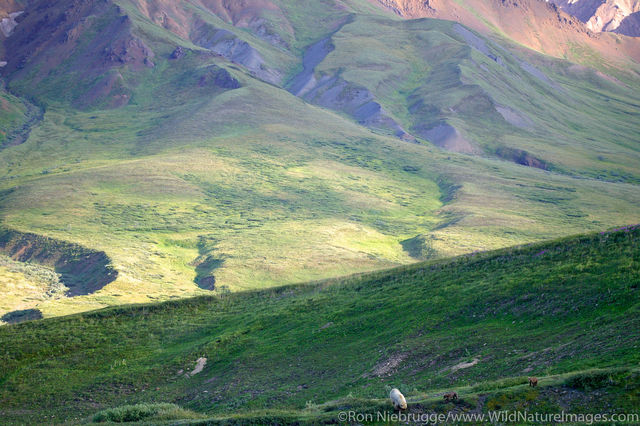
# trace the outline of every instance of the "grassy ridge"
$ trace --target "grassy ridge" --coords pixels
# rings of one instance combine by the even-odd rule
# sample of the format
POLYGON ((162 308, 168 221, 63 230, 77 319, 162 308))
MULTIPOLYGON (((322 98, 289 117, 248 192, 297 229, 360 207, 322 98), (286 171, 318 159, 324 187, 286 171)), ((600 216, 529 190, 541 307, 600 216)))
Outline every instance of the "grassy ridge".
MULTIPOLYGON (((459 257, 338 280, 157 304, 114 308, 78 315, 0 328, 0 410, 8 420, 39 422, 52 415, 57 419, 81 418, 102 408, 135 403, 171 402, 200 413, 219 416, 262 410, 299 410, 339 398, 384 398, 390 386, 397 386, 415 401, 449 388, 460 388, 473 395, 483 391, 481 383, 516 377, 516 382, 488 385, 499 388, 515 385, 526 375, 552 376, 596 368, 632 369, 638 366, 638 329, 640 266, 640 229, 631 227, 618 231, 569 238, 548 243, 459 257), (184 376, 201 356, 209 359, 203 371, 191 377, 184 376)), ((626 397, 633 408, 638 406, 637 393, 626 397)), ((624 372, 616 381, 631 383, 624 372)))

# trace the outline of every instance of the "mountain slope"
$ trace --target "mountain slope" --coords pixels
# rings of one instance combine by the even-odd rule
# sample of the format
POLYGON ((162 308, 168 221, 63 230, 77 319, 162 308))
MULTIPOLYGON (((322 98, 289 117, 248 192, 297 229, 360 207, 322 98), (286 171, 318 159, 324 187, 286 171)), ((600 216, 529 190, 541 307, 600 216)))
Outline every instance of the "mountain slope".
MULTIPOLYGON (((59 271, 51 264, 34 265, 46 279, 35 281, 27 293, 8 291, 0 316, 33 308, 46 317, 125 303, 145 302, 232 290, 245 290, 374 270, 423 260, 497 248, 640 220, 640 168, 637 64, 627 57, 627 66, 588 56, 597 69, 538 54, 501 38, 448 21, 432 19, 404 20, 368 1, 250 1, 239 3, 208 1, 47 1, 21 2, 25 10, 4 45, 10 48, 3 74, 15 112, 1 116, 11 141, 0 153, 0 201, 3 229, 55 242, 55 247, 81 247, 91 253, 104 253, 118 277, 104 286, 88 285, 95 292, 69 297, 46 288, 59 271)), ((1 286, 13 289, 36 274, 15 266, 15 253, 2 251, 9 273, 1 286)))
POLYGON ((315 82, 310 82, 304 87, 302 96, 310 101, 320 97, 320 105, 336 104, 337 109, 344 99, 358 99, 353 93, 358 84, 367 88, 383 109, 394 116, 403 129, 450 151, 497 156, 521 164, 573 174, 583 174, 570 165, 575 149, 599 150, 598 141, 617 142, 634 150, 632 141, 638 133, 635 119, 623 123, 614 117, 609 120, 603 118, 613 112, 611 102, 616 95, 600 99, 582 84, 589 79, 614 93, 625 94, 624 84, 614 84, 603 74, 594 73, 566 62, 553 62, 535 55, 515 54, 459 25, 431 20, 422 20, 399 23, 374 17, 358 16, 330 36, 331 50, 315 67, 315 82), (560 137, 572 153, 561 153, 560 137), (370 32, 373 26, 382 37, 373 39, 370 32), (584 134, 574 133, 578 127, 586 130, 584 134), (593 116, 602 117, 597 123, 590 120, 593 116))
MULTIPOLYGON (((610 63, 627 63, 629 57, 637 62, 640 58, 640 49, 636 40, 609 33, 593 33, 578 19, 564 12, 552 3, 541 0, 507 1, 491 0, 466 0, 462 1, 438 0, 421 1, 417 0, 372 0, 406 18, 418 18, 429 17, 456 21, 483 33, 496 35, 545 54, 584 64, 596 54, 610 63)), ((592 62, 587 63, 592 66, 592 62)))
POLYGON ((568 13, 576 17, 586 24, 587 28, 593 31, 611 31, 630 36, 640 36, 640 32, 637 24, 638 14, 640 11, 640 2, 636 0, 611 0, 607 1, 599 0, 580 0, 576 1, 556 0, 552 2, 568 13))
POLYGON ((638 406, 638 334, 628 332, 638 328, 640 265, 640 229, 636 227, 427 263, 339 280, 157 304, 123 307, 0 328, 2 347, 0 369, 0 411, 8 422, 72 422, 106 407, 143 402, 171 402, 209 416, 260 416, 262 423, 279 414, 334 419, 338 411, 350 406, 359 411, 389 410, 385 399, 390 386, 399 386, 409 396, 410 412, 490 410, 525 404, 541 412, 556 412, 560 406, 584 412, 610 412, 607 404, 633 412, 638 406), (452 405, 433 402, 451 387, 459 390, 463 401, 452 405), (525 394, 526 375, 542 376, 541 387, 525 394), (200 358, 202 370, 189 375, 200 358), (583 372, 598 366, 603 372, 583 372), (594 389, 608 389, 596 396, 594 389))

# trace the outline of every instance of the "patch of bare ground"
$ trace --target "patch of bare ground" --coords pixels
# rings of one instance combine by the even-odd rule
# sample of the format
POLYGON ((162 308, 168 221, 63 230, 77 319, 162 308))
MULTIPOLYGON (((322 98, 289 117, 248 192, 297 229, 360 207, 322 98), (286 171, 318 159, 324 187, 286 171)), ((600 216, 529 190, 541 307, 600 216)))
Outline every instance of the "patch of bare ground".
POLYGON ((365 373, 364 377, 377 377, 390 376, 405 359, 407 358, 408 354, 404 353, 396 353, 390 357, 380 362, 374 366, 373 370, 369 373, 365 373))
POLYGON ((207 358, 203 357, 201 357, 197 359, 195 368, 189 373, 185 374, 188 377, 193 376, 201 372, 206 364, 207 360, 207 358))
POLYGON ((458 370, 469 368, 476 365, 480 361, 478 358, 474 358, 472 361, 468 362, 462 362, 455 365, 449 368, 453 372, 454 372, 458 370))

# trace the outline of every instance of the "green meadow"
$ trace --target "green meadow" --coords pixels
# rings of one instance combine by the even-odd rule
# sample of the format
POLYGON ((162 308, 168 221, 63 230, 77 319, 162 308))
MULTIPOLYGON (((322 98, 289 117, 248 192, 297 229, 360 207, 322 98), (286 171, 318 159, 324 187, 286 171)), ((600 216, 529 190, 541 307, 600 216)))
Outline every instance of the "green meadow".
POLYGON ((638 226, 481 253, 471 254, 338 279, 160 303, 131 305, 1 327, 0 412, 7 423, 31 423, 141 420, 158 421, 190 420, 200 424, 334 422, 342 410, 363 413, 393 412, 386 395, 396 386, 408 397, 408 413, 486 413, 493 410, 526 410, 544 413, 630 413, 638 407, 638 324, 640 265, 640 231, 638 226), (443 402, 442 393, 453 390, 460 396, 458 402, 443 402), (527 376, 539 377, 538 388, 527 387, 527 376), (191 374, 199 358, 206 358, 202 371, 191 374))

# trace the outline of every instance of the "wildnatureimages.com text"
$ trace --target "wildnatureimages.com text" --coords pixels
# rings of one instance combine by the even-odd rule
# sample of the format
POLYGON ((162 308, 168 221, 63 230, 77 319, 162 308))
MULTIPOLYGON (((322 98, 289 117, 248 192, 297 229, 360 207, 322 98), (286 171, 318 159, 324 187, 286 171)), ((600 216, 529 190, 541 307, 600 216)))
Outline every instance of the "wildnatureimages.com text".
POLYGON ((580 423, 589 425, 602 422, 631 423, 637 424, 640 420, 640 413, 568 413, 563 411, 559 413, 544 413, 524 411, 490 411, 486 413, 415 413, 380 411, 375 413, 359 413, 355 411, 344 411, 339 413, 338 418, 341 422, 402 422, 436 424, 453 422, 470 423, 494 422, 511 423, 518 423, 522 422, 535 423, 580 423))

